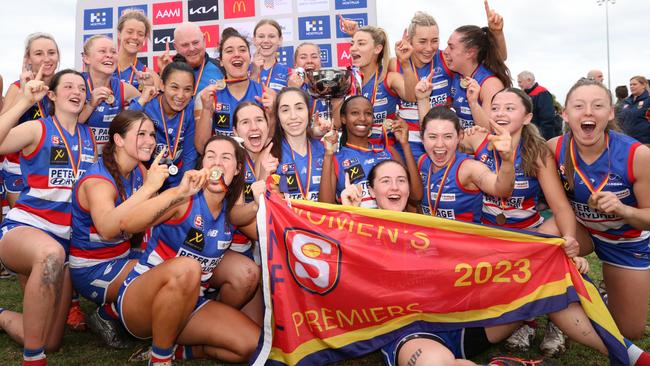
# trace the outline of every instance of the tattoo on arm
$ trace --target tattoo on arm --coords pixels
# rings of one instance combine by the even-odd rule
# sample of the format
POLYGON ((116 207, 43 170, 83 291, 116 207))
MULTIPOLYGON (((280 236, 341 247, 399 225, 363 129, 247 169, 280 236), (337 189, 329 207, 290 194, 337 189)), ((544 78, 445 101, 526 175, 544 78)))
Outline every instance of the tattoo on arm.
POLYGON ((152 222, 156 221, 166 213, 170 208, 183 201, 186 198, 181 197, 177 197, 171 201, 170 202, 167 206, 157 212, 154 216, 152 222))
POLYGON ((411 356, 408 361, 407 364, 407 366, 415 366, 418 360, 422 354, 422 349, 420 348, 418 348, 411 356))

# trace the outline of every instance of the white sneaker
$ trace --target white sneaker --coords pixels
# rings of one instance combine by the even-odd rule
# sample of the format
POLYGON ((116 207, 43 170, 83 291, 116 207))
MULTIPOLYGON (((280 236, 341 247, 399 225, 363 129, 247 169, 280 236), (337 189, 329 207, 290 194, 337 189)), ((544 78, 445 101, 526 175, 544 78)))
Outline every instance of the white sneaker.
POLYGON ((524 324, 514 332, 505 342, 505 346, 508 350, 513 351, 525 352, 529 351, 531 342, 533 340, 535 333, 535 329, 526 324, 524 324))
POLYGON ((543 340, 540 345, 540 349, 546 357, 555 357, 565 352, 566 351, 565 338, 564 333, 554 324, 549 320, 546 327, 544 336, 543 340))

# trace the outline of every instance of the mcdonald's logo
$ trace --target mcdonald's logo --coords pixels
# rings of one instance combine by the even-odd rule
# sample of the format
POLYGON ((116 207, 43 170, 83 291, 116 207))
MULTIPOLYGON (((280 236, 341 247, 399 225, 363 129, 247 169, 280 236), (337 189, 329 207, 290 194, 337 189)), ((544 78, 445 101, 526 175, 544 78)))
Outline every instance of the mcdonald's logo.
POLYGON ((255 17, 255 0, 224 0, 224 18, 227 19, 234 18, 255 17))
POLYGON ((210 25, 208 26, 199 26, 202 32, 206 43, 206 48, 214 48, 218 47, 219 41, 219 25, 210 25))

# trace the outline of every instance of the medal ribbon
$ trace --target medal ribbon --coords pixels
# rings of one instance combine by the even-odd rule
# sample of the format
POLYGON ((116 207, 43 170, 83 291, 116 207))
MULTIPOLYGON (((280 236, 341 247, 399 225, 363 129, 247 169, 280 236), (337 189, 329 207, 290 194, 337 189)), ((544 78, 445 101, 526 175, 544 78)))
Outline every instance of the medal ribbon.
POLYGON ((432 199, 431 194, 432 192, 428 189, 431 185, 432 169, 434 165, 432 161, 428 171, 427 186, 427 190, 429 190, 427 197, 428 201, 428 205, 432 216, 437 216, 437 208, 439 204, 443 187, 446 180, 451 167, 454 163, 456 159, 455 155, 448 164, 442 177, 440 181, 439 186, 434 205, 432 206, 432 199))
POLYGON ((375 73, 372 98, 371 100, 371 104, 373 107, 374 108, 375 101, 378 88, 378 82, 379 72, 379 68, 375 73))
MULTIPOLYGON (((137 62, 137 57, 133 64, 128 67, 132 69, 132 71, 128 81, 128 83, 132 85, 134 76, 135 75, 137 70, 136 68, 137 62)), ((117 70, 118 74, 118 77, 121 81, 121 74, 120 69, 118 64, 117 70)))
POLYGON ((208 61, 206 60, 204 60, 203 64, 202 64, 197 78, 196 78, 194 90, 193 95, 194 96, 196 95, 200 81, 201 80, 205 65, 208 61))
MULTIPOLYGON (((499 164, 500 166, 499 160, 499 156, 497 155, 496 148, 493 148, 493 155, 494 157, 496 174, 498 175, 499 173, 499 164)), ((507 207, 502 198, 499 198, 499 205, 502 211, 507 207)), ((517 149, 515 149, 515 150, 513 158, 513 162, 517 163, 516 162, 517 156, 517 152, 519 148, 519 145, 517 149)))
MULTIPOLYGON (((270 70, 265 83, 264 84, 264 85, 267 89, 269 87, 272 76, 274 69, 275 66, 277 62, 277 59, 273 64, 270 70)), ((262 83, 261 78, 261 70, 258 79, 258 83, 262 83)))
POLYGON ((44 109, 41 103, 41 101, 38 101, 36 104, 37 107, 39 111, 41 118, 45 118, 46 117, 45 114, 44 109))
POLYGON ((256 180, 257 180, 257 176, 254 167, 255 169, 255 164, 248 153, 246 153, 246 165, 248 166, 256 180))
POLYGON ((307 142, 307 153, 308 157, 307 172, 307 181, 306 190, 304 190, 300 177, 298 166, 296 163, 295 154, 293 149, 290 144, 289 144, 295 169, 295 175, 299 189, 303 198, 303 199, 307 200, 308 194, 310 190, 311 174, 312 159, 311 150, 311 145, 309 139, 307 142))
POLYGON ((609 155, 609 135, 605 133, 605 137, 608 154, 608 172, 605 179, 598 185, 595 189, 586 175, 579 166, 577 162, 574 145, 574 141, 573 136, 571 137, 569 149, 571 161, 572 161, 575 171, 586 186, 593 195, 599 192, 604 188, 607 183, 609 179, 610 162, 609 155))
POLYGON ((184 116, 185 110, 181 111, 180 119, 178 127, 174 144, 174 148, 172 151, 170 141, 167 129, 166 119, 164 111, 161 100, 162 96, 158 98, 162 119, 166 141, 168 148, 168 152, 170 157, 172 161, 172 166, 176 157, 176 153, 180 138, 180 133, 181 133, 184 120, 184 116))
POLYGON ((80 130, 78 124, 76 127, 76 131, 78 139, 78 148, 79 152, 76 164, 73 164, 73 158, 72 151, 66 137, 60 124, 56 116, 52 116, 52 119, 56 128, 62 139, 68 155, 69 157, 70 163, 75 179, 79 177, 77 176, 81 162, 82 150, 81 135, 80 130))

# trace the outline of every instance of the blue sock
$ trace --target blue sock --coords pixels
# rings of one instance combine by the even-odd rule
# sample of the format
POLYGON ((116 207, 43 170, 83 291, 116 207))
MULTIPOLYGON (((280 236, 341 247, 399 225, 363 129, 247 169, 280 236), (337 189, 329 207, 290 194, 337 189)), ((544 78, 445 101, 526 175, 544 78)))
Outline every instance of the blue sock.
POLYGON ((23 348, 23 365, 46 365, 47 362, 43 347, 36 349, 31 349, 23 348))
POLYGON ((152 345, 151 357, 148 365, 152 365, 156 363, 171 361, 174 353, 174 347, 164 348, 160 348, 153 344, 152 345))

